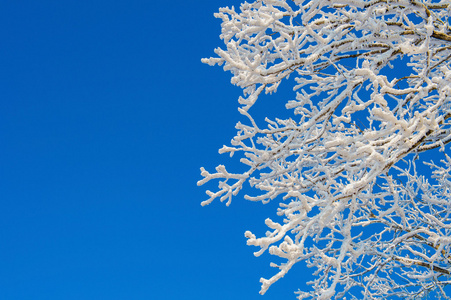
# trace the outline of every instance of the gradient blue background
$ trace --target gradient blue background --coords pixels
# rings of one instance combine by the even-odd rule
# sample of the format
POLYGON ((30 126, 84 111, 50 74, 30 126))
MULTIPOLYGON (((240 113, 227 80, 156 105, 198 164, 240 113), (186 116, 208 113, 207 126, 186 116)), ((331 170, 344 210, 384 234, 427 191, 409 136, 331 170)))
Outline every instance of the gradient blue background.
MULTIPOLYGON (((237 111, 237 99, 242 91, 230 85, 230 76, 219 67, 213 68, 200 63, 200 58, 213 55, 213 49, 219 45, 220 22, 212 16, 220 6, 239 4, 238 0, 114 1, 17 1, 0 2, 0 299, 294 299, 293 291, 304 286, 310 270, 294 269, 264 296, 258 294, 261 276, 268 278, 277 271, 269 267, 270 257, 255 258, 251 252, 258 250, 245 245, 244 231, 249 230, 262 235, 266 229, 264 219, 275 214, 276 204, 251 203, 238 198, 228 208, 218 201, 202 209, 200 202, 206 199, 205 190, 215 186, 196 187, 202 165, 211 171, 217 164, 230 161, 216 152, 235 135, 235 122, 243 120, 237 111)), ((282 108, 286 99, 281 95, 261 103, 260 112, 282 108)))

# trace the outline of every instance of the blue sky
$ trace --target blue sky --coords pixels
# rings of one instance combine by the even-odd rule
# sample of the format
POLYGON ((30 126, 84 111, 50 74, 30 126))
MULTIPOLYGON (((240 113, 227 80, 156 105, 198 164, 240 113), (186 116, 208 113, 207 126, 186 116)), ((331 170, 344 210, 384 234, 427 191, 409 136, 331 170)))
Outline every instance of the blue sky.
MULTIPOLYGON (((293 291, 303 286, 310 270, 294 269, 263 296, 258 295, 261 275, 268 278, 277 271, 269 267, 270 257, 255 258, 251 252, 258 250, 245 245, 244 231, 265 232, 264 218, 275 215, 275 204, 262 205, 237 198, 229 208, 218 202, 202 208, 199 203, 206 198, 205 187, 196 187, 201 165, 210 170, 228 159, 217 154, 217 150, 234 136, 236 122, 242 119, 237 111, 237 99, 241 92, 230 84, 230 74, 202 64, 199 59, 213 55, 213 49, 219 45, 220 21, 212 17, 220 6, 239 4, 238 0, 156 1, 43 1, 1 1, 0 10, 0 142, 0 299, 294 299, 293 291)), ((273 104, 262 100, 262 111, 273 104)))

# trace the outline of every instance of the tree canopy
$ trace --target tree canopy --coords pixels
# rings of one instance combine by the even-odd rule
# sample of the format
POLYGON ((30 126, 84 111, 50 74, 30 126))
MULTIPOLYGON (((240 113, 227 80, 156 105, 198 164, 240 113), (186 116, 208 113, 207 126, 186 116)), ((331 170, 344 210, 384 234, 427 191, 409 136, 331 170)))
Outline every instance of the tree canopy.
POLYGON ((258 0, 251 3, 244 2, 238 9, 223 7, 215 16, 221 19, 223 47, 215 49, 216 57, 201 60, 211 65, 220 65, 232 74, 232 83, 242 88, 244 95, 239 98, 239 111, 249 121, 236 124, 237 132, 230 145, 220 149, 220 153, 239 154, 241 163, 248 167, 247 172, 233 173, 220 164, 212 174, 202 167, 200 185, 212 180, 220 181, 216 192, 207 191, 209 198, 201 204, 206 205, 218 198, 229 205, 247 181, 259 195, 244 195, 245 199, 264 202, 279 201, 278 220, 265 219, 269 230, 263 238, 246 231, 247 244, 259 247, 258 256, 266 251, 285 260, 281 265, 271 264, 279 270, 271 279, 261 279, 261 295, 298 262, 305 261, 315 275, 310 290, 296 292, 299 299, 341 299, 345 297, 360 299, 376 299, 393 296, 411 299, 434 293, 438 297, 447 295, 443 287, 450 283, 451 265, 451 159, 447 154, 451 137, 451 30, 448 20, 451 7, 448 1, 349 0, 345 1, 258 0), (292 112, 292 118, 267 120, 265 124, 257 124, 249 110, 263 93, 275 93, 282 84, 295 82, 293 99, 287 99, 286 108, 292 112), (432 161, 425 160, 431 152, 435 154, 432 161))

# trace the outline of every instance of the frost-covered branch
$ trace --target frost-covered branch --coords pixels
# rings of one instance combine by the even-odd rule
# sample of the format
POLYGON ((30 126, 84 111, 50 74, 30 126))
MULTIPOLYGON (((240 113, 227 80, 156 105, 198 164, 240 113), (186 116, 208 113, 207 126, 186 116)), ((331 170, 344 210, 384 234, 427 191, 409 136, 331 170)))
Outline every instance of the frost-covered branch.
POLYGON ((271 229, 264 238, 246 231, 249 245, 260 247, 257 256, 267 251, 286 260, 284 264, 272 265, 280 270, 271 279, 262 279, 262 294, 298 262, 303 261, 316 269, 311 291, 299 292, 299 299, 340 299, 345 295, 368 299, 396 296, 403 298, 422 297, 433 291, 444 297, 443 287, 448 284, 451 267, 450 245, 451 211, 450 191, 451 163, 445 153, 451 138, 451 29, 448 23, 450 5, 444 1, 340 1, 261 0, 242 4, 240 9, 222 7, 216 17, 222 19, 222 38, 226 46, 215 50, 217 57, 202 60, 211 65, 219 64, 232 73, 232 83, 243 88, 244 96, 239 98, 240 112, 248 119, 248 124, 237 123, 237 135, 220 152, 241 155, 241 162, 249 167, 243 174, 228 173, 224 166, 218 166, 212 175, 203 169, 200 185, 212 180, 220 179, 218 192, 207 192, 210 198, 201 204, 208 204, 217 198, 229 204, 247 182, 260 194, 244 196, 247 200, 266 202, 278 200, 280 223, 267 218, 265 224, 271 229), (285 105, 293 112, 293 118, 269 120, 263 126, 251 116, 251 108, 262 94, 275 92, 290 75, 294 77, 296 97, 285 105), (432 176, 417 173, 418 163, 432 151, 443 158, 429 164, 432 176))

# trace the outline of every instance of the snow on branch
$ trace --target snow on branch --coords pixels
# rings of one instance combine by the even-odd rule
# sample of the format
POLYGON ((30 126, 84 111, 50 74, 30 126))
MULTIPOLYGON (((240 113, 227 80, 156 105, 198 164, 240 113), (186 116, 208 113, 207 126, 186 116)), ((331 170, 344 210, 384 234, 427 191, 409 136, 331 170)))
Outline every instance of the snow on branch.
POLYGON ((245 199, 263 202, 278 201, 280 205, 277 214, 281 220, 276 222, 269 218, 264 222, 270 229, 264 237, 257 237, 248 230, 245 234, 249 245, 259 247, 258 256, 266 252, 286 260, 282 265, 271 264, 279 270, 271 279, 262 279, 262 294, 299 262, 305 261, 309 267, 316 269, 310 290, 298 292, 298 299, 340 299, 347 297, 358 299, 376 299, 394 296, 404 299, 412 299, 436 293, 437 297, 446 296, 443 287, 451 282, 451 161, 448 155, 451 135, 451 28, 449 24, 450 4, 446 1, 396 1, 258 0, 251 3, 244 2, 239 8, 221 8, 215 16, 221 19, 224 47, 215 49, 216 57, 201 60, 210 65, 220 65, 232 74, 232 83, 242 88, 244 95, 238 99, 240 112, 249 121, 236 124, 237 133, 230 145, 222 148, 219 153, 238 154, 247 171, 240 174, 231 173, 221 164, 213 174, 202 168, 199 186, 212 180, 219 180, 217 192, 207 191, 209 198, 201 204, 208 205, 217 198, 230 204, 247 182, 258 195, 244 195, 245 199), (266 125, 258 125, 251 115, 250 107, 257 104, 260 93, 274 93, 286 83, 289 76, 294 77, 295 100, 288 100, 286 106, 294 114, 288 119, 266 120, 266 125), (434 152, 434 161, 423 163, 434 152))

